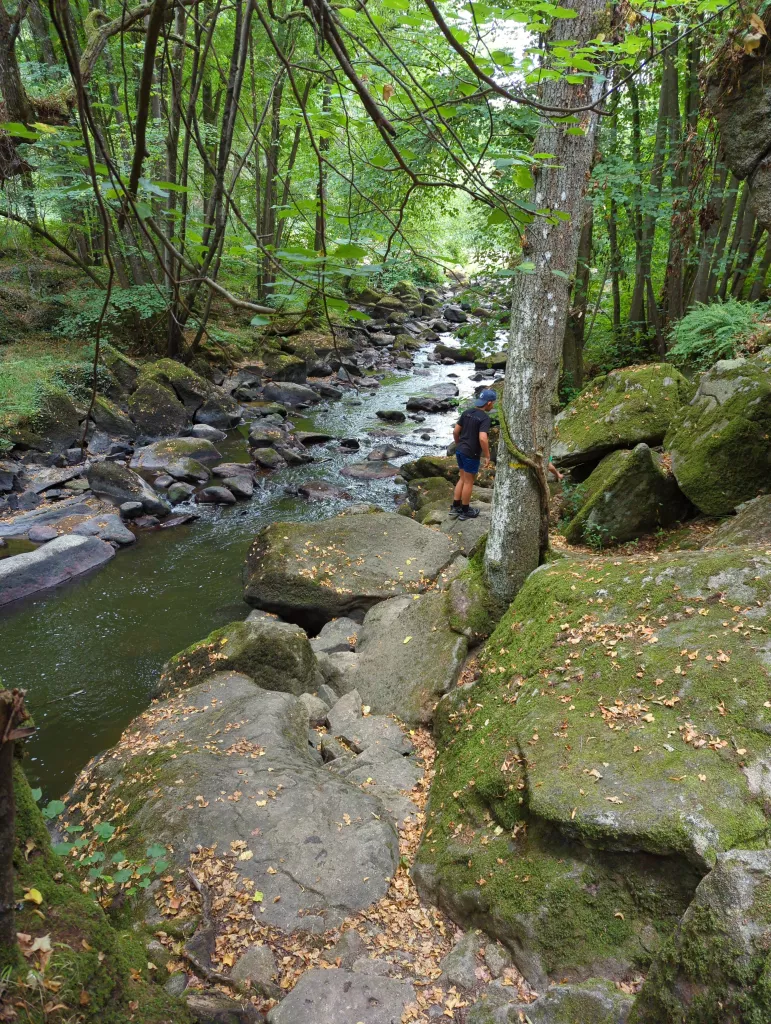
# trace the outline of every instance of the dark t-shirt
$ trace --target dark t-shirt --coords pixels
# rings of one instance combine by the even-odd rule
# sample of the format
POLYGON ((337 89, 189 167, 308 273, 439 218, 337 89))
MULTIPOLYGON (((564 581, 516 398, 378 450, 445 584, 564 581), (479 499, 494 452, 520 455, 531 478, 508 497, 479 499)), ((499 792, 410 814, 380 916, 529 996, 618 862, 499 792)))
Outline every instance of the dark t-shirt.
POLYGON ((489 433, 491 422, 489 415, 483 409, 472 407, 463 412, 458 422, 461 427, 461 434, 455 450, 467 457, 476 459, 480 457, 482 452, 479 436, 480 433, 489 433))

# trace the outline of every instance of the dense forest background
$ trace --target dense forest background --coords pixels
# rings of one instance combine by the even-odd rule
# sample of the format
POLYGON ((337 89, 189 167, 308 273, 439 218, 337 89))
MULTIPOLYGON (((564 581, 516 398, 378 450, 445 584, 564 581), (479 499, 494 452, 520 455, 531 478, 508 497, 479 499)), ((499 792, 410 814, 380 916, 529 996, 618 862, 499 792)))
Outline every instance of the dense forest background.
MULTIPOLYGON (((343 4, 200 0, 157 0, 132 7, 114 1, 4 0, 0 4, 0 306, 0 415, 6 423, 34 406, 37 382, 63 362, 87 362, 100 337, 143 354, 169 354, 189 361, 203 350, 234 355, 251 352, 276 311, 311 317, 328 325, 362 316, 351 304, 368 288, 386 289, 405 278, 423 286, 452 280, 504 295, 513 277, 533 269, 522 246, 523 230, 533 219, 566 216, 539 207, 537 178, 551 154, 533 152, 533 140, 543 121, 566 123, 577 136, 586 132, 588 110, 555 110, 538 103, 546 83, 603 81, 593 165, 580 232, 579 258, 565 337, 561 395, 567 399, 587 378, 615 366, 662 356, 699 366, 754 341, 764 316, 771 242, 749 199, 749 186, 727 167, 708 98, 710 82, 724 81, 733 66, 766 51, 765 12, 715 1, 618 6, 606 14, 604 30, 583 43, 552 32, 577 12, 547 1, 436 6, 433 0, 377 0, 343 4)), ((467 330, 471 344, 491 350, 500 321, 467 330)))

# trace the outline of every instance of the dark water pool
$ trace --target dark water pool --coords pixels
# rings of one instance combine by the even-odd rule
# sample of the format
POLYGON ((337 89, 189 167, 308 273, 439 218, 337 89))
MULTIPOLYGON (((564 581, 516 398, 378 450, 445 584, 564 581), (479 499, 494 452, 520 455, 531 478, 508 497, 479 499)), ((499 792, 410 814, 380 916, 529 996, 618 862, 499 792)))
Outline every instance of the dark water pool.
MULTIPOLYGON (((0 612, 0 677, 5 685, 26 688, 28 706, 40 730, 29 746, 28 770, 32 781, 52 797, 64 792, 90 757, 113 744, 131 719, 149 704, 162 663, 172 655, 219 626, 245 616, 249 610, 242 600, 242 568, 248 545, 259 528, 276 520, 313 520, 330 516, 348 501, 309 502, 286 493, 285 488, 315 477, 343 486, 356 501, 369 501, 393 509, 401 489, 391 482, 359 482, 339 476, 346 462, 360 461, 390 428, 376 420, 376 409, 403 409, 406 398, 449 379, 457 383, 464 398, 473 392, 469 365, 441 366, 425 362, 425 352, 418 357, 415 373, 386 378, 379 389, 318 409, 304 421, 294 420, 299 430, 311 427, 339 437, 358 437, 363 444, 361 453, 346 453, 333 443, 313 449, 318 461, 303 467, 291 467, 263 479, 253 501, 230 508, 193 507, 201 519, 183 527, 143 534, 133 548, 121 552, 97 573, 0 612)), ((410 451, 406 458, 441 453, 451 439, 452 413, 429 416, 419 429, 410 421, 398 430, 399 438, 384 438, 410 451), (433 431, 430 442, 419 437, 427 428, 433 431)), ((246 459, 246 442, 237 433, 221 448, 228 459, 246 459)))

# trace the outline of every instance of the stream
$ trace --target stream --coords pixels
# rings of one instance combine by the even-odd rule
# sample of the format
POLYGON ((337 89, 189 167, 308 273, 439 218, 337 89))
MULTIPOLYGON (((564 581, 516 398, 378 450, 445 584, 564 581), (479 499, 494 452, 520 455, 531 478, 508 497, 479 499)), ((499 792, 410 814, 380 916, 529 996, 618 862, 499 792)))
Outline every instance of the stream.
MULTIPOLYGON (((432 345, 417 352, 414 369, 382 376, 380 389, 364 390, 291 419, 298 430, 319 430, 339 438, 359 438, 362 451, 344 451, 335 441, 311 449, 317 462, 286 468, 259 479, 253 500, 230 507, 197 505, 177 507, 176 511, 194 510, 199 520, 174 529, 142 533, 134 547, 121 551, 100 571, 0 611, 0 676, 5 686, 27 689, 27 706, 39 730, 28 743, 27 771, 32 784, 41 787, 48 798, 64 794, 89 758, 114 744, 130 721, 150 704, 162 664, 172 655, 230 621, 244 618, 250 609, 242 600, 242 570, 246 551, 256 532, 271 521, 324 520, 353 502, 369 502, 393 510, 402 499, 403 485, 387 481, 357 481, 340 475, 346 463, 362 461, 370 449, 384 443, 395 443, 410 454, 392 462, 397 465, 424 455, 444 454, 457 413, 426 415, 425 423, 382 424, 375 415, 379 409, 403 409, 408 398, 442 382, 456 383, 462 400, 473 394, 473 364, 443 365, 427 361, 432 345), (314 478, 328 481, 348 492, 352 499, 309 501, 286 492, 286 488, 314 478), (419 437, 432 430, 431 441, 419 437)), ((237 429, 219 447, 225 461, 250 461, 245 439, 237 429)), ((441 337, 442 344, 455 344, 452 333, 441 337)))

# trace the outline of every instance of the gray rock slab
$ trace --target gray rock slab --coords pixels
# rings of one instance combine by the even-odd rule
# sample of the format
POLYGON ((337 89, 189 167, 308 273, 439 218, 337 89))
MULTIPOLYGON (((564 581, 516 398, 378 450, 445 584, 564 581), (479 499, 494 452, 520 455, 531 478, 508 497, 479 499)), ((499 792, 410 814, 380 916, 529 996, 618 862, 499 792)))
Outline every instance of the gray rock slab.
POLYGON ((411 984, 396 979, 371 976, 338 968, 329 970, 315 969, 304 973, 291 993, 267 1015, 269 1024, 400 1024, 405 1006, 414 999, 415 993, 411 984))
POLYGON ((148 482, 132 469, 120 463, 109 461, 104 461, 91 464, 88 470, 87 479, 95 494, 108 498, 119 505, 129 501, 140 501, 148 514, 162 516, 167 515, 170 510, 169 504, 157 494, 148 482))
POLYGON ((88 536, 95 536, 109 543, 114 543, 120 546, 128 546, 136 542, 136 535, 126 527, 118 513, 113 514, 98 515, 76 525, 71 532, 75 535, 88 536))
POLYGON ((367 615, 361 630, 357 647, 358 666, 356 680, 362 701, 378 714, 396 714, 409 725, 430 722, 436 701, 455 684, 467 652, 467 640, 449 629, 445 595, 438 590, 425 595, 394 598, 374 607, 367 615))
POLYGON ((534 1024, 590 1024, 626 1024, 634 1001, 633 997, 620 991, 611 983, 600 980, 591 980, 584 983, 558 986, 549 990, 532 1003, 526 1004, 507 999, 512 990, 497 984, 490 986, 487 997, 479 1000, 468 1013, 468 1024, 520 1024, 524 1019, 534 1024))
POLYGON ((0 606, 53 587, 102 565, 115 554, 111 545, 95 537, 82 537, 69 535, 60 537, 35 550, 0 560, 0 606))
POLYGON ((457 517, 450 516, 446 508, 432 510, 423 520, 423 525, 435 528, 449 536, 459 552, 468 557, 472 557, 480 548, 486 538, 490 528, 491 514, 487 507, 481 505, 479 517, 461 522, 457 517))
POLYGON ((352 651, 355 646, 361 624, 350 618, 344 616, 327 622, 317 636, 311 639, 311 646, 317 654, 321 652, 328 654, 333 654, 352 651))
POLYGON ((300 695, 299 699, 308 713, 309 721, 312 726, 320 725, 325 722, 327 714, 329 710, 329 705, 319 697, 309 693, 305 693, 300 695))
POLYGON ((393 718, 382 715, 363 715, 360 694, 354 689, 341 698, 329 711, 326 719, 330 735, 344 740, 354 753, 360 753, 374 746, 386 746, 401 754, 409 754, 413 748, 412 743, 393 718))
POLYGON ((169 844, 175 869, 188 866, 190 854, 201 845, 229 852, 232 844, 253 854, 234 862, 237 872, 265 895, 253 908, 257 921, 288 931, 321 932, 341 925, 345 918, 384 897, 399 860, 397 834, 380 801, 316 764, 307 742, 307 712, 293 695, 260 689, 249 678, 233 673, 220 673, 158 705, 131 724, 122 744, 89 764, 71 797, 72 816, 92 783, 107 788, 104 813, 126 796, 125 785, 146 760, 145 750, 161 747, 165 756, 157 757, 130 823, 128 840, 169 844))
POLYGON ((11 538, 25 536, 32 527, 46 525, 52 526, 64 519, 71 516, 92 515, 94 509, 77 496, 56 503, 55 507, 46 506, 38 508, 16 517, 13 521, 0 523, 0 538, 11 538))

